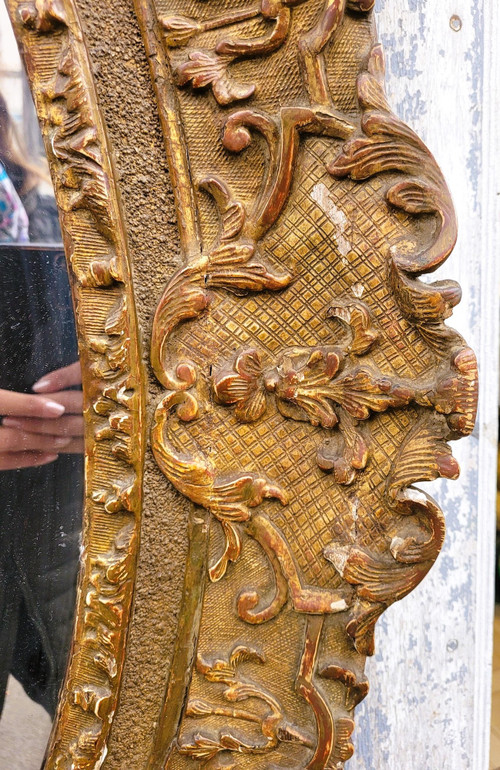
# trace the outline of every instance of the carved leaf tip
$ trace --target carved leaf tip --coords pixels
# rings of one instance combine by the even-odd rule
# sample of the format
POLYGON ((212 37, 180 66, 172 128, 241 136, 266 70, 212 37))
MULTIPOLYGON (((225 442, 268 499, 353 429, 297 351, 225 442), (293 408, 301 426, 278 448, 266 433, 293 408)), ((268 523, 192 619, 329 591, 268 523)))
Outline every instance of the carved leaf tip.
POLYGON ((62 0, 34 0, 30 2, 21 3, 18 13, 20 21, 23 25, 40 33, 47 33, 52 32, 60 26, 67 26, 68 22, 66 11, 62 0))
POLYGON ((165 43, 171 47, 179 47, 184 45, 196 34, 202 30, 202 25, 194 19, 186 16, 176 15, 178 16, 161 17, 159 20, 161 26, 165 31, 165 43))
POLYGON ((92 261, 89 265, 87 274, 81 280, 82 286, 86 287, 101 288, 99 287, 107 288, 117 283, 123 283, 125 279, 121 265, 121 261, 118 255, 114 255, 107 259, 101 259, 92 261))
POLYGON ((375 4, 375 0, 347 0, 347 9, 353 12, 366 13, 370 11, 374 8, 375 4))
POLYGON ((333 471, 335 480, 338 483, 347 486, 353 483, 358 472, 366 467, 369 457, 369 451, 368 444, 359 430, 354 424, 345 426, 346 421, 344 417, 340 424, 340 429, 337 435, 323 441, 318 448, 316 459, 319 467, 326 472, 333 471))
POLYGON ((436 409, 446 415, 447 422, 453 432, 459 436, 469 435, 473 430, 476 419, 478 392, 478 368, 476 356, 470 347, 464 347, 454 354, 452 361, 452 371, 449 376, 439 382, 436 395, 436 409))
POLYGON ((355 300, 340 298, 327 309, 326 318, 336 318, 340 321, 350 330, 352 338, 346 352, 359 356, 367 353, 379 338, 379 333, 375 327, 373 316, 368 306, 359 300, 355 300))
POLYGON ((199 189, 204 190, 212 196, 219 210, 221 218, 221 230, 220 237, 221 241, 225 242, 235 238, 239 235, 246 220, 246 213, 245 208, 241 202, 233 200, 227 184, 222 180, 217 177, 211 175, 202 179, 198 184, 199 189))
POLYGON ((228 74, 228 66, 232 61, 234 57, 199 51, 193 51, 188 54, 188 59, 176 68, 177 85, 181 87, 190 84, 195 90, 211 86, 215 98, 220 105, 227 105, 234 101, 247 99, 255 92, 255 85, 251 84, 246 86, 231 80, 228 74))

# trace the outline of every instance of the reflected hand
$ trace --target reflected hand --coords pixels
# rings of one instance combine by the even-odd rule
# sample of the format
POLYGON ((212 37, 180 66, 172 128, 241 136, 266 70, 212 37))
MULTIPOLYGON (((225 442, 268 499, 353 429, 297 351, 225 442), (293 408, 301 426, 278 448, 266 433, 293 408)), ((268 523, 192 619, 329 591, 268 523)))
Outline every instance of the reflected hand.
POLYGON ((42 377, 33 387, 34 394, 26 394, 0 389, 0 414, 5 415, 0 430, 0 470, 4 470, 42 465, 52 462, 57 458, 59 453, 83 453, 83 435, 82 392, 65 389, 81 383, 81 373, 79 361, 69 366, 58 369, 42 377))

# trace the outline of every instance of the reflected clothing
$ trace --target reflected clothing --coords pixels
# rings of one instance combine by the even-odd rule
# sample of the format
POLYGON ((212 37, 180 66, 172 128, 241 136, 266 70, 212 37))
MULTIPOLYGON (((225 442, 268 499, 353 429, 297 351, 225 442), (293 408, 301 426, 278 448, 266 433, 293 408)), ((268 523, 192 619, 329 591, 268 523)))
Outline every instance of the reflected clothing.
POLYGON ((81 507, 76 504, 82 494, 82 457, 78 455, 60 455, 59 459, 47 466, 0 472, 1 513, 0 606, 0 711, 2 707, 9 673, 19 681, 30 698, 44 707, 52 716, 55 712, 59 689, 63 678, 70 644, 75 602, 75 585, 81 524, 81 507))
POLYGON ((3 165, 0 162, 0 242, 5 243, 27 243, 29 239, 28 233, 29 221, 25 210, 11 180, 8 176, 3 165))
MULTIPOLYGON (((83 491, 83 456, 68 454, 45 466, 0 472, 0 712, 3 703, 8 675, 13 674, 31 698, 53 715, 64 672, 70 643, 75 605, 75 589, 79 555, 83 491)), ((78 360, 74 324, 65 264, 63 254, 13 248, 0 250, 0 344, 4 365, 0 370, 0 387, 26 393, 43 374, 78 360)))
POLYGON ((42 183, 32 187, 29 191, 24 191, 25 179, 24 169, 13 163, 9 163, 4 157, 0 162, 4 163, 7 172, 20 198, 28 219, 28 233, 29 241, 35 243, 45 243, 52 244, 61 242, 62 238, 59 223, 58 211, 54 195, 49 193, 50 187, 42 183), (42 191, 45 186, 46 192, 42 191))
POLYGON ((20 196, 29 221, 28 233, 30 242, 45 243, 60 243, 62 239, 59 223, 58 212, 54 196, 41 193, 38 188, 34 188, 20 196))

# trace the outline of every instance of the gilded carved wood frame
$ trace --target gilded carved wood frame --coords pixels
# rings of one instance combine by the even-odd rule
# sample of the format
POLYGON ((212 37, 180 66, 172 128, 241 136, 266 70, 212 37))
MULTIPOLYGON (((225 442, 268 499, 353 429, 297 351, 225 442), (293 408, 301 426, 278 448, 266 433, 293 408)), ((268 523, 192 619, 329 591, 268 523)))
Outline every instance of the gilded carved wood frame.
MULTIPOLYGON (((448 258, 457 237, 451 196, 436 162, 421 140, 392 113, 384 92, 384 61, 372 20, 373 0, 138 0, 117 2, 149 65, 151 94, 163 139, 177 215, 180 260, 175 268, 165 248, 162 286, 151 283, 155 312, 137 325, 146 292, 133 287, 142 263, 133 260, 127 241, 132 219, 127 207, 130 184, 117 161, 128 141, 106 126, 106 103, 99 101, 96 64, 86 40, 90 4, 79 0, 6 0, 33 90, 54 182, 72 286, 82 362, 86 428, 86 494, 82 558, 72 652, 46 761, 51 770, 109 767, 190 768, 342 768, 352 755, 353 709, 369 692, 363 661, 373 653, 375 621, 390 604, 404 597, 425 577, 441 549, 445 532, 444 513, 414 482, 459 475, 448 441, 472 432, 478 395, 476 357, 458 333, 444 323, 461 297, 454 280, 421 281, 448 258), (139 554, 144 470, 151 466, 193 505, 175 509, 187 546, 181 559, 170 541, 161 542, 163 562, 174 561, 184 580, 166 669, 158 658, 157 714, 145 728, 140 750, 127 737, 127 699, 138 698, 123 672, 140 660, 140 638, 128 641, 139 554), (126 750, 112 750, 114 730, 126 750)), ((170 514, 171 486, 148 512, 160 530, 170 514)), ((148 598, 138 593, 135 618, 148 598)), ((124 57, 124 73, 139 64, 124 57)), ((151 222, 152 240, 163 225, 151 222)))

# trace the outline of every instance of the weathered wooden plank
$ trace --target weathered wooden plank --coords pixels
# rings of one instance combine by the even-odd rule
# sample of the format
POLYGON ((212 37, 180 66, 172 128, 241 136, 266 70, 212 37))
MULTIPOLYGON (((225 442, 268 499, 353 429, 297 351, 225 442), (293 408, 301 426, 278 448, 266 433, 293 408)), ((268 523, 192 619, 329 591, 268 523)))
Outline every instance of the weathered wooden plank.
POLYGON ((439 273, 459 280, 463 288, 463 302, 455 311, 453 323, 466 336, 480 356, 481 396, 479 417, 474 436, 453 449, 462 466, 461 482, 432 484, 432 491, 447 514, 448 538, 438 562, 422 585, 400 605, 393 606, 377 625, 378 652, 367 668, 372 692, 358 711, 355 741, 358 751, 348 767, 352 770, 433 770, 452 768, 483 770, 488 767, 495 514, 494 510, 497 421, 498 351, 498 234, 500 190, 500 147, 496 117, 500 111, 498 83, 499 59, 495 35, 500 25, 500 4, 495 0, 378 0, 378 29, 387 54, 389 96, 397 111, 427 142, 444 170, 454 198, 460 225, 460 236, 456 251, 439 273))

